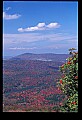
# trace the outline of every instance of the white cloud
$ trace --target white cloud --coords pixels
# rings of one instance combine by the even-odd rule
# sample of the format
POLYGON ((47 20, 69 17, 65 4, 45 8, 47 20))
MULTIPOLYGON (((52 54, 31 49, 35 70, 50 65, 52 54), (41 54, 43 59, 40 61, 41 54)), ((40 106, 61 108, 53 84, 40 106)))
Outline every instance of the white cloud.
POLYGON ((51 23, 46 26, 49 28, 57 28, 61 26, 57 23, 51 23))
POLYGON ((18 28, 19 33, 20 32, 24 32, 23 28, 18 28))
POLYGON ((51 23, 47 25, 44 23, 37 23, 39 24, 33 27, 29 27, 24 29, 22 28, 18 28, 18 31, 21 32, 33 31, 40 30, 46 30, 54 28, 56 28, 60 27, 59 23, 51 23))
POLYGON ((7 11, 11 9, 11 7, 7 7, 6 9, 7 11))
POLYGON ((38 27, 36 26, 34 27, 29 27, 24 30, 26 31, 33 31, 38 30, 38 27))
POLYGON ((13 40, 15 42, 16 40, 16 43, 20 43, 19 44, 23 42, 31 43, 32 42, 39 41, 45 38, 44 37, 44 36, 39 35, 41 34, 33 33, 32 34, 30 33, 26 34, 4 34, 3 37, 3 41, 7 44, 11 43, 9 44, 13 43, 13 40))
POLYGON ((28 48, 22 47, 12 47, 14 48, 10 48, 8 49, 15 50, 30 50, 37 49, 37 47, 28 48))
POLYGON ((14 19, 18 19, 21 15, 17 14, 10 15, 5 12, 3 12, 3 19, 8 20, 14 19))
POLYGON ((77 36, 69 35, 62 33, 64 34, 60 33, 58 33, 50 34, 52 33, 48 34, 34 33, 27 33, 25 34, 4 34, 3 37, 3 41, 7 42, 5 43, 10 43, 14 41, 15 42, 19 42, 17 43, 23 42, 27 42, 28 43, 38 41, 42 41, 46 40, 52 42, 57 42, 61 41, 70 42, 71 39, 71 43, 72 42, 76 41, 75 42, 77 41, 77 36))
POLYGON ((37 27, 40 27, 38 28, 46 26, 45 23, 38 23, 37 27))
POLYGON ((63 33, 57 33, 53 34, 53 33, 48 34, 48 33, 46 34, 42 33, 44 34, 40 33, 28 33, 24 34, 4 34, 3 37, 3 49, 18 50, 38 50, 36 51, 45 49, 49 50, 50 48, 50 50, 57 49, 55 50, 59 49, 63 49, 66 48, 64 49, 68 48, 67 49, 71 47, 76 47, 77 49, 78 41, 77 36, 67 34, 63 33), (41 45, 40 43, 41 41, 41 45))

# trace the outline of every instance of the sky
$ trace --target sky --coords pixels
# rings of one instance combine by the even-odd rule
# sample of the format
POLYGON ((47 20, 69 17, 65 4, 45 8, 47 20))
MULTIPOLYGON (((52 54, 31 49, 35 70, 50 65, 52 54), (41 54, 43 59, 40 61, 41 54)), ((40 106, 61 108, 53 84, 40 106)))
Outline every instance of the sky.
POLYGON ((55 2, 47 1, 3 1, 3 56, 14 56, 25 53, 37 53, 35 54, 45 53, 64 54, 68 54, 68 49, 71 48, 76 48, 78 51, 78 2, 64 1, 58 1, 60 2, 54 1, 55 2))

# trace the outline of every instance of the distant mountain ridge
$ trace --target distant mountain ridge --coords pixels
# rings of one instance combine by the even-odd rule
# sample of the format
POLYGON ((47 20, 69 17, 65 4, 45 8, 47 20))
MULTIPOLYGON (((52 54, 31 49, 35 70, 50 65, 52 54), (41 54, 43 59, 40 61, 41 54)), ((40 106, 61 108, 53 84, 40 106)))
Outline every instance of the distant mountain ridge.
POLYGON ((56 61, 65 62, 66 60, 67 57, 68 59, 69 55, 70 54, 59 54, 49 53, 39 54, 29 53, 25 53, 11 58, 9 59, 11 60, 34 60, 47 61, 56 61))
POLYGON ((3 56, 3 60, 8 60, 13 57, 11 56, 3 56))

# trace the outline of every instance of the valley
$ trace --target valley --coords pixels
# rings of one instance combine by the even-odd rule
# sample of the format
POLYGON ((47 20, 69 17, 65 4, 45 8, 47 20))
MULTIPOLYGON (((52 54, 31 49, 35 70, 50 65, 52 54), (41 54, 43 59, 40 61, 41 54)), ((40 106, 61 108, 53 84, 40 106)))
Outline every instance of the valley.
MULTIPOLYGON (((62 102, 65 98, 65 96, 57 87, 57 83, 61 75, 61 74, 59 71, 59 66, 60 66, 64 63, 59 60, 59 61, 55 59, 55 61, 48 61, 34 60, 20 59, 16 59, 16 58, 14 59, 4 60, 3 63, 3 105, 4 103, 3 111, 21 110, 26 112, 33 111, 33 112, 37 111, 41 112, 39 111, 46 112, 44 111, 50 112, 55 111, 54 107, 56 107, 57 108, 62 102)), ((49 59, 51 59, 50 57, 49 59)))

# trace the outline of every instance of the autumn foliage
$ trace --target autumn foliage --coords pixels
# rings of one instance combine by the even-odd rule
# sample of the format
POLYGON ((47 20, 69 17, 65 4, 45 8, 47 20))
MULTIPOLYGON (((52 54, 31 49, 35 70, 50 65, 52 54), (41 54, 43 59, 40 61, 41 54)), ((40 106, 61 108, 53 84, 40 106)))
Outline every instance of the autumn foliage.
POLYGON ((58 87, 64 92, 67 97, 67 98, 60 107, 59 106, 61 113, 62 111, 65 112, 77 112, 78 110, 78 52, 74 52, 75 49, 73 48, 68 50, 70 51, 70 57, 68 58, 67 59, 66 63, 61 66, 60 65, 60 70, 62 73, 61 79, 60 79, 58 83, 58 87))

